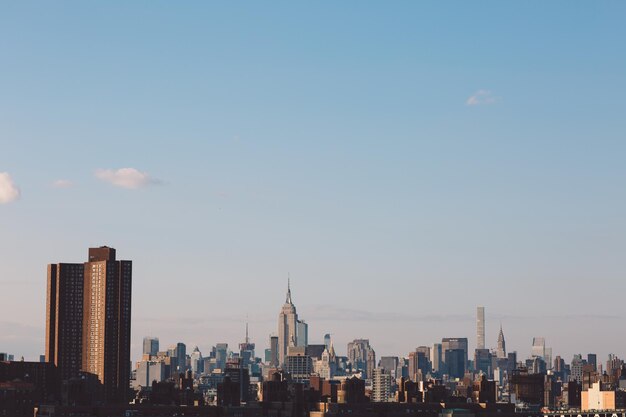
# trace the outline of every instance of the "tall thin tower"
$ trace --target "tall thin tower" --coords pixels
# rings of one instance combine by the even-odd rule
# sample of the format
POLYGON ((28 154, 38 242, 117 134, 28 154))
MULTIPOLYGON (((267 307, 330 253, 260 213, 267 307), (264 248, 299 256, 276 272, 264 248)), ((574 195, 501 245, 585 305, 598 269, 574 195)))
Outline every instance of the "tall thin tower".
POLYGON ((477 349, 485 349, 485 308, 482 306, 478 306, 477 309, 477 349))
POLYGON ((297 346, 297 333, 298 317, 295 306, 292 301, 290 286, 290 282, 288 279, 288 286, 285 303, 282 308, 279 314, 278 325, 278 355, 279 365, 284 365, 289 346, 297 346))
POLYGON ((507 357, 506 353, 506 349, 505 340, 502 328, 502 325, 500 325, 500 330, 497 343, 497 358, 505 358, 507 357))

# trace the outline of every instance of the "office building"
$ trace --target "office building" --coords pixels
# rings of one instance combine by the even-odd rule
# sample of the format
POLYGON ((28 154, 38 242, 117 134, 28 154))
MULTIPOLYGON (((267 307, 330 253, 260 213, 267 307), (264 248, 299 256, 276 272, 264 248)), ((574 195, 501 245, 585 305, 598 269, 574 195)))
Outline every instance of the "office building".
POLYGON ((589 353, 587 356, 587 364, 591 365, 594 371, 597 371, 597 355, 592 353, 589 353))
POLYGON ((296 340, 297 346, 305 347, 308 346, 308 324, 304 321, 299 319, 296 323, 297 329, 296 335, 297 334, 296 340))
POLYGON ((448 374, 451 379, 458 378, 463 378, 465 374, 466 366, 466 352, 462 349, 447 349, 444 353, 446 369, 448 374))
POLYGON ((277 367, 279 364, 279 340, 278 336, 270 336, 270 354, 269 363, 271 367, 277 367))
POLYGON ((491 379, 493 372, 492 357, 491 352, 487 349, 476 349, 474 357, 474 366, 475 370, 482 373, 491 379))
POLYGON ((531 356, 534 357, 538 357, 545 358, 545 338, 543 337, 534 337, 533 339, 533 343, 531 352, 531 356))
POLYGON ((143 354, 145 355, 156 356, 159 350, 159 339, 155 337, 144 337, 143 342, 143 354))
POLYGON ((313 367, 311 357, 306 354, 306 347, 294 346, 289 348, 288 356, 286 356, 284 368, 286 372, 290 374, 292 380, 296 382, 308 383, 313 367))
POLYGON ((431 352, 431 358, 430 356, 432 371, 438 374, 441 370, 443 361, 442 348, 442 344, 438 343, 434 343, 431 352))
POLYGON ((399 362, 399 358, 396 356, 384 356, 380 358, 378 366, 381 369, 385 372, 396 378, 396 374, 399 362))
POLYGON ((328 350, 329 348, 330 350, 331 339, 331 335, 327 333, 327 334, 324 335, 324 344, 328 350))
POLYGON ((280 365, 284 365, 289 347, 306 347, 308 340, 308 326, 305 322, 298 320, 296 308, 292 301, 290 286, 290 282, 288 282, 288 288, 285 302, 279 314, 278 325, 278 359, 280 365))
POLYGON ((154 381, 161 382, 166 379, 166 366, 164 361, 142 361, 138 363, 134 385, 135 388, 142 387, 151 387, 154 381))
POLYGON ((464 364, 463 369, 467 368, 468 354, 468 342, 467 338, 442 338, 442 343, 443 361, 448 369, 448 362, 446 358, 446 351, 451 350, 462 350, 464 353, 464 364))
POLYGON ((363 371, 363 379, 368 379, 376 364, 375 359, 375 352, 369 343, 369 339, 356 339, 353 341, 348 343, 347 349, 348 359, 352 367, 352 372, 363 371))
POLYGON ((190 367, 193 375, 196 376, 201 374, 204 370, 204 361, 201 353, 197 345, 192 352, 190 356, 190 367))
POLYGON ((497 358, 505 358, 507 357, 506 350, 505 340, 502 328, 502 325, 500 325, 500 331, 498 337, 496 353, 497 358))
POLYGON ((216 365, 218 369, 225 370, 228 356, 228 343, 218 343, 215 347, 215 353, 216 365))

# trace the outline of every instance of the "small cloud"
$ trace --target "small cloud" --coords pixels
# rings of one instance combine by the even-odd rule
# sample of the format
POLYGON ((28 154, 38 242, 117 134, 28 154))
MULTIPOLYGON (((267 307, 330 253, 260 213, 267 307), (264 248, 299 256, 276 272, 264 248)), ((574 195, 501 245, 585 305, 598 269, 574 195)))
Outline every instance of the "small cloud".
POLYGON ((14 183, 10 175, 6 172, 0 172, 0 204, 6 204, 14 201, 20 198, 20 190, 14 183))
POLYGON ((95 172, 95 176, 99 179, 119 187, 130 189, 136 189, 152 185, 160 184, 161 181, 150 176, 148 173, 139 171, 134 168, 123 168, 115 170, 108 170, 100 169, 95 172))
POLYGON ((488 90, 478 90, 466 100, 466 105, 471 106, 492 104, 496 102, 497 98, 493 96, 492 92, 488 90))
POLYGON ((73 186, 74 184, 72 181, 63 179, 57 179, 59 180, 55 180, 52 184, 52 187, 57 188, 69 188, 73 186))

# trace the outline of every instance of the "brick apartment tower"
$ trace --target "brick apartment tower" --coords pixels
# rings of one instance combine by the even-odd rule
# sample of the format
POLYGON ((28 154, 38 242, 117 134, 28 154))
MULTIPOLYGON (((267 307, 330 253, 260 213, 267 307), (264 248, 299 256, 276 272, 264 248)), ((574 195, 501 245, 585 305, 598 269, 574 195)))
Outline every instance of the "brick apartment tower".
POLYGON ((82 358, 83 302, 84 264, 75 264, 61 263, 48 265, 45 356, 46 362, 52 362, 57 366, 59 377, 64 381, 78 376, 81 369, 82 358))
POLYGON ((48 266, 47 322, 46 331, 46 361, 56 363, 64 380, 78 375, 80 371, 91 374, 102 384, 101 399, 107 403, 127 403, 130 374, 130 337, 132 261, 117 261, 115 249, 107 247, 89 248, 89 260, 83 264, 60 264, 48 266))

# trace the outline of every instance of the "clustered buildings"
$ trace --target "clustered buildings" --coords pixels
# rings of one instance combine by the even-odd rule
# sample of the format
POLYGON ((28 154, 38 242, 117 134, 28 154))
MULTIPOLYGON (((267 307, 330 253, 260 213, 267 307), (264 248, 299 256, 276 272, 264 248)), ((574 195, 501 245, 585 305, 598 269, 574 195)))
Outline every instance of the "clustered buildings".
POLYGON ((142 358, 132 365, 130 358, 132 261, 118 261, 113 247, 89 248, 88 262, 49 264, 48 269, 45 354, 40 362, 15 361, 12 355, 0 352, 0 415, 32 416, 34 408, 40 416, 99 415, 175 415, 184 407, 185 415, 212 416, 223 415, 306 416, 317 417, 350 413, 366 416, 396 416, 420 412, 433 417, 456 412, 467 416, 523 412, 527 415, 572 410, 578 413, 626 408, 626 368, 623 361, 613 354, 604 365, 599 363, 595 354, 577 355, 568 363, 560 356, 553 356, 543 337, 533 338, 529 356, 523 359, 515 352, 507 352, 502 325, 494 347, 490 349, 485 341, 485 308, 477 307, 476 350, 469 352, 467 337, 447 337, 436 343, 417 347, 404 355, 378 357, 369 339, 356 339, 347 344, 345 357, 338 355, 330 334, 325 334, 321 344, 309 343, 308 323, 298 317, 289 282, 284 306, 280 309, 276 335, 269 335, 269 348, 257 357, 256 346, 249 338, 247 324, 243 342, 232 348, 226 343, 218 343, 204 354, 195 346, 190 352, 182 341, 163 349, 157 337, 144 337, 142 358))

